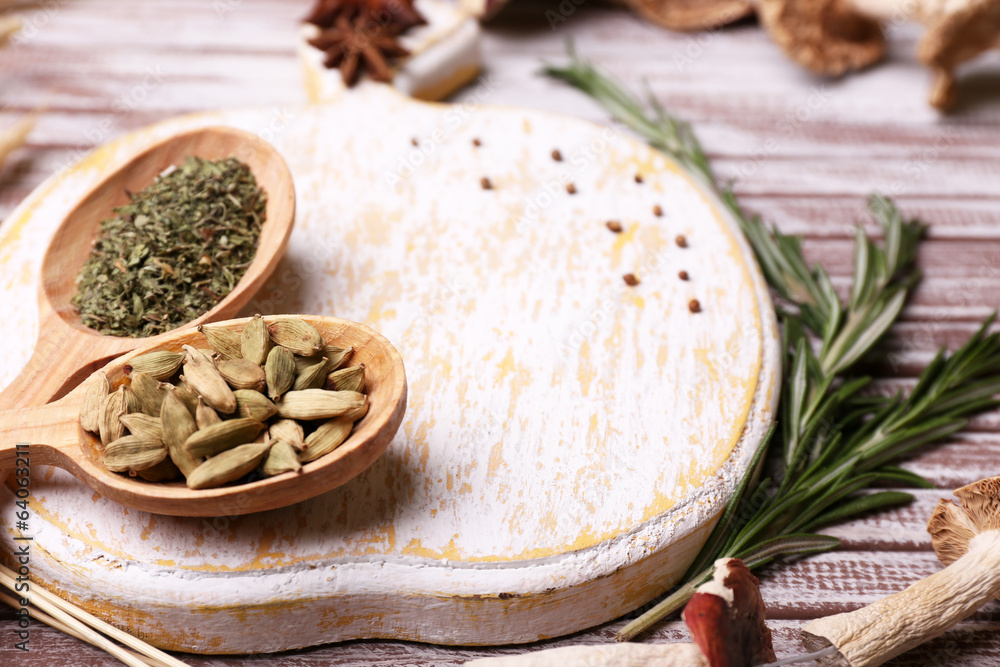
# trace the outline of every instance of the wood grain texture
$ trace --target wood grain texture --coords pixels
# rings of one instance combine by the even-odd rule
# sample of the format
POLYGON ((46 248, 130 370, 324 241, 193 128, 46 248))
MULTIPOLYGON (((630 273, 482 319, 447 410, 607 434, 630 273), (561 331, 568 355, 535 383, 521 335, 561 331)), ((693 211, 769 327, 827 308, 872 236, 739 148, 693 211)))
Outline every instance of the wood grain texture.
MULTIPOLYGON (((579 95, 535 76, 540 59, 561 60, 566 36, 574 38, 580 52, 600 62, 637 90, 644 80, 667 107, 691 121, 723 174, 735 178, 744 205, 791 233, 807 234, 806 251, 842 279, 849 275, 849 242, 853 223, 864 220, 863 199, 874 185, 888 186, 903 210, 932 225, 920 259, 926 281, 885 347, 906 351, 905 365, 880 364, 886 387, 905 386, 939 344, 955 347, 974 329, 977 318, 997 307, 1000 266, 1000 201, 994 164, 1000 136, 1000 62, 995 53, 965 67, 960 83, 960 108, 952 117, 940 118, 924 104, 929 75, 913 56, 919 32, 910 26, 893 27, 888 62, 840 81, 815 78, 796 68, 753 22, 705 35, 674 34, 642 23, 622 9, 589 2, 578 5, 553 30, 545 14, 556 1, 513 2, 484 32, 485 83, 471 85, 457 100, 526 105, 602 120, 605 115, 579 95)), ((289 105, 298 102, 302 93, 295 53, 296 19, 306 12, 308 0, 245 0, 241 2, 82 0, 57 6, 23 46, 0 54, 0 100, 9 108, 0 123, 43 103, 49 107, 26 150, 1 171, 0 212, 5 214, 47 176, 107 138, 181 112, 235 105, 289 105)), ((844 550, 799 563, 770 567, 762 574, 779 656, 802 650, 797 632, 808 618, 850 609, 901 588, 938 568, 922 525, 935 501, 955 487, 996 472, 1000 451, 996 414, 974 419, 972 433, 959 434, 949 445, 918 451, 905 467, 928 476, 941 490, 919 492, 915 505, 837 527, 834 533, 849 540, 844 550), (869 563, 892 563, 884 574, 869 563)), ((192 665, 219 667, 260 664, 284 667, 391 665, 453 665, 502 650, 467 650, 378 641, 356 642, 273 656, 212 658, 183 656, 192 665)), ((994 603, 938 640, 893 661, 892 666, 988 667, 1000 664, 1000 608, 994 603)), ((17 653, 8 640, 0 640, 0 664, 111 666, 115 661, 77 641, 35 625, 30 654, 17 653)), ((610 641, 620 622, 546 645, 610 641)), ((686 631, 669 624, 653 634, 651 641, 686 641, 686 631)), ((14 630, 13 616, 0 608, 0 638, 14 630)), ((0 290, 22 279, 18 276, 0 275, 0 290)), ((23 335, 0 322, 0 337, 23 335)))

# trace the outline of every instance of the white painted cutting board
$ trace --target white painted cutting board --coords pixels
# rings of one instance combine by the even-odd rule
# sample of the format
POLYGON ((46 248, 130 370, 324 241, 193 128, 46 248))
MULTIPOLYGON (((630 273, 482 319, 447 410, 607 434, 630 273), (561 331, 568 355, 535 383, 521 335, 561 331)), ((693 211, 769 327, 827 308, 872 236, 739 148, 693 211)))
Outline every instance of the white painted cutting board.
MULTIPOLYGON (((416 103, 378 86, 365 86, 330 105, 296 108, 283 115, 264 108, 206 113, 165 123, 114 141, 41 186, 0 228, 1 385, 15 376, 32 346, 38 264, 47 240, 76 197, 138 148, 183 128, 222 123, 260 133, 283 153, 296 179, 299 212, 286 259, 249 311, 332 314, 366 323, 386 335, 405 357, 411 397, 402 429, 381 459, 349 484, 300 505, 262 514, 201 519, 154 516, 117 506, 58 469, 33 470, 32 576, 90 610, 167 648, 209 653, 272 651, 358 637, 389 637, 450 644, 493 644, 529 641, 564 634, 610 620, 655 596, 681 575, 707 535, 769 423, 778 398, 779 348, 772 306, 749 248, 722 207, 665 157, 619 131, 556 115, 521 109, 471 109, 416 103), (625 232, 615 235, 604 224, 619 220, 625 232), (626 273, 637 274, 640 285, 625 286, 626 273)), ((1 549, 12 546, 12 497, 5 488, 0 501, 1 549)))

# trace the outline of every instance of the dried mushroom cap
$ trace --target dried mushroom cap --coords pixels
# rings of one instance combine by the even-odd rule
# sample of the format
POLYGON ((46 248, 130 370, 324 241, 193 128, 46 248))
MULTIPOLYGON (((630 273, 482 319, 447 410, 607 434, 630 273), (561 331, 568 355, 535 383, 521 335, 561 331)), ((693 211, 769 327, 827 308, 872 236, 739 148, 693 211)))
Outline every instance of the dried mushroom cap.
POLYGON ((930 0, 923 3, 921 20, 929 27, 918 47, 918 58, 935 71, 935 78, 930 97, 930 103, 937 108, 946 109, 954 105, 956 98, 953 71, 958 65, 971 59, 990 48, 1000 48, 1000 3, 995 0, 975 0, 959 3, 930 0))
POLYGON ((765 623, 765 607, 759 592, 759 582, 740 559, 722 559, 716 561, 713 580, 700 587, 685 607, 683 617, 696 643, 712 667, 743 667, 775 661, 771 634, 765 623))
POLYGON ((878 21, 862 14, 845 0, 758 0, 757 8, 761 21, 772 37, 792 59, 816 73, 835 76, 871 65, 881 59, 886 49, 885 37, 878 21))
POLYGON ((992 477, 955 490, 954 495, 958 498, 959 503, 943 500, 938 503, 928 523, 928 528, 936 554, 943 565, 950 565, 968 552, 970 540, 985 531, 1000 530, 1000 477, 992 477))
POLYGON ((626 4, 634 11, 650 21, 672 30, 693 31, 718 28, 750 16, 754 11, 752 3, 747 0, 625 0, 626 4))

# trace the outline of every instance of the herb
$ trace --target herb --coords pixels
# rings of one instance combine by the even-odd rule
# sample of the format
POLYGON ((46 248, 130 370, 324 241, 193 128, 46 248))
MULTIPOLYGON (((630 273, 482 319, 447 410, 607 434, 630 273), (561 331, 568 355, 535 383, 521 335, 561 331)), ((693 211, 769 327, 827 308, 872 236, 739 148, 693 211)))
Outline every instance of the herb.
POLYGON ((752 245, 767 280, 784 302, 778 313, 783 327, 784 372, 779 431, 773 427, 756 452, 749 470, 710 537, 674 593, 619 631, 618 640, 629 640, 684 606, 696 587, 711 576, 711 564, 720 557, 738 557, 755 569, 781 556, 822 552, 838 547, 839 540, 814 532, 822 526, 843 521, 862 513, 908 502, 913 496, 900 491, 861 492, 884 481, 930 489, 926 479, 890 464, 921 446, 941 442, 967 425, 967 417, 999 405, 994 397, 1000 390, 1000 336, 987 333, 992 317, 959 350, 949 355, 940 350, 909 395, 875 396, 865 392, 872 378, 856 373, 858 364, 896 321, 918 276, 912 267, 923 227, 915 221, 904 221, 891 200, 874 194, 868 206, 884 232, 882 242, 874 241, 858 229, 852 290, 846 304, 837 295, 825 270, 808 265, 801 251, 801 240, 770 229, 756 216, 745 216, 731 191, 718 185, 705 154, 689 125, 670 116, 652 99, 653 116, 614 81, 574 55, 569 67, 545 67, 544 74, 564 81, 586 93, 657 148, 669 154, 714 190, 734 215, 752 245), (767 459, 778 459, 770 474, 754 481, 767 459))
POLYGON ((116 217, 102 221, 100 234, 77 278, 77 292, 72 302, 80 312, 82 323, 106 335, 146 337, 169 331, 204 314, 231 292, 253 260, 265 217, 266 193, 258 187, 250 168, 234 158, 214 162, 190 156, 182 166, 167 171, 145 190, 130 196, 130 203, 115 209, 116 217))

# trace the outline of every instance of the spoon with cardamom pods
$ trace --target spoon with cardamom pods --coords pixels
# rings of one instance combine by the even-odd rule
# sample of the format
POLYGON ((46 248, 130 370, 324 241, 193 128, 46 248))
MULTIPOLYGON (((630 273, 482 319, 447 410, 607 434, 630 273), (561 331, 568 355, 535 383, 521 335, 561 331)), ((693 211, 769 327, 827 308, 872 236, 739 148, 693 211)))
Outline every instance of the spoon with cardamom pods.
POLYGON ((179 328, 235 317, 271 275, 285 251, 294 220, 295 196, 291 173, 282 157, 269 143, 252 134, 229 127, 208 127, 176 134, 135 154, 84 195, 65 217, 49 245, 42 264, 39 294, 39 334, 33 354, 19 376, 0 394, 0 409, 41 404, 63 395, 108 360, 141 346, 167 342, 179 328), (226 269, 213 286, 200 279, 213 262, 218 264, 246 234, 238 237, 223 215, 243 206, 254 220, 256 246, 244 249, 249 263, 226 269), (119 327, 112 336, 102 332, 103 308, 110 314, 131 308, 130 317, 148 326, 140 338, 119 327), (93 327, 85 324, 80 308, 81 270, 99 254, 111 270, 90 265, 91 283, 98 287, 86 295, 93 327), (163 212, 187 197, 193 212, 180 231, 163 212), (101 246, 102 222, 117 218, 126 219, 110 236, 126 237, 109 253, 110 241, 101 246), (200 267, 179 264, 193 252, 200 267), (159 318, 164 326, 149 336, 149 324, 159 318), (153 187, 159 190, 150 194, 139 209, 137 199, 153 187), (164 320, 163 314, 176 318, 178 312, 189 321, 164 320), (241 202, 237 194, 250 191, 249 201, 241 202), (116 212, 122 206, 132 206, 131 213, 116 212))
POLYGON ((401 424, 406 405, 407 386, 402 358, 386 338, 364 325, 336 318, 303 315, 243 318, 169 333, 108 363, 63 398, 44 405, 0 412, 0 470, 40 464, 62 467, 110 500, 147 512, 181 516, 216 516, 245 514, 291 505, 343 484, 371 465, 386 449, 401 424))

